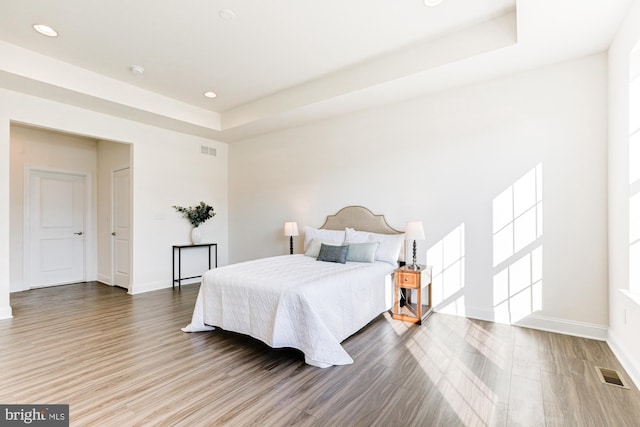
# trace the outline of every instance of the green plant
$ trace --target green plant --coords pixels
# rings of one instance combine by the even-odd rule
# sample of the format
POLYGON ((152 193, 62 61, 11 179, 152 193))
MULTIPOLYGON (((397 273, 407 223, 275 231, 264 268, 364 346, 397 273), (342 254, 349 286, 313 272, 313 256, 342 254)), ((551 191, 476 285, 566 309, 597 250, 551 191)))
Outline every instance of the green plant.
POLYGON ((214 208, 205 203, 201 201, 200 204, 192 207, 171 206, 179 212, 183 214, 184 217, 188 219, 191 224, 195 227, 197 227, 209 219, 215 216, 214 208))

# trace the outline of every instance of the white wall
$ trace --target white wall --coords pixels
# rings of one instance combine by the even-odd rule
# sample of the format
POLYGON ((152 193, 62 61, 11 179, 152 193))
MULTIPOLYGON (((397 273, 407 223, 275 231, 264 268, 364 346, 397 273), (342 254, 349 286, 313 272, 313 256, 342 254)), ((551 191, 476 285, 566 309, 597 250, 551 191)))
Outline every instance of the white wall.
POLYGON ((202 225, 203 242, 215 242, 219 244, 219 264, 227 264, 228 242, 228 179, 227 175, 228 157, 227 145, 184 135, 175 134, 170 138, 154 138, 153 143, 142 144, 134 143, 133 159, 134 183, 133 189, 134 265, 134 276, 136 280, 136 292, 164 287, 171 276, 171 244, 188 244, 191 227, 188 221, 173 209, 173 205, 192 206, 204 201, 213 206, 217 215, 202 225), (216 148, 217 156, 202 155, 201 144, 216 148))
MULTIPOLYGON (((230 144, 230 258, 231 262, 288 253, 288 240, 281 234, 284 221, 298 221, 299 225, 321 226, 326 216, 347 205, 363 205, 386 216, 391 225, 402 230, 407 220, 423 220, 428 240, 420 243, 419 256, 422 261, 430 247, 430 264, 438 265, 437 309, 485 319, 501 318, 496 306, 501 287, 493 284, 502 269, 511 267, 513 295, 520 284, 517 279, 531 270, 519 269, 536 248, 542 248, 542 281, 523 285, 534 299, 527 316, 521 319, 513 309, 511 322, 605 339, 608 318, 607 283, 606 214, 607 65, 605 53, 505 78, 437 93, 430 96, 230 144), (543 235, 497 266, 493 266, 493 200, 539 164, 543 175, 543 235)), ((296 240, 296 252, 301 252, 302 236, 296 240)))
MULTIPOLYGON (((0 119, 0 223, 0 319, 8 318, 12 317, 12 313, 9 296, 10 292, 10 243, 9 239, 10 231, 9 225, 10 221, 10 180, 8 179, 10 175, 10 146, 9 142, 10 134, 10 121, 0 119)), ((2 108, 2 104, 0 104, 0 111, 2 108)))
MULTIPOLYGON (((227 194, 227 144, 170 131, 6 90, 0 90, 0 221, 0 236, 10 236, 9 205, 9 172, 10 122, 16 122, 90 137, 133 144, 132 152, 133 190, 133 265, 131 294, 171 286, 171 245, 188 242, 189 224, 170 207, 174 204, 191 205, 204 199, 214 206, 218 215, 205 226, 205 238, 220 242, 220 263, 227 264, 227 225, 228 217, 227 194), (199 154, 201 145, 213 146, 217 151, 216 157, 199 154)), ((0 315, 8 318, 11 314, 9 299, 10 255, 8 238, 1 238, 0 243, 0 315)))
POLYGON ((629 55, 632 49, 640 39, 640 2, 634 1, 609 50, 609 145, 608 150, 609 168, 609 201, 609 297, 610 309, 608 342, 631 376, 636 384, 640 384, 640 341, 637 334, 640 329, 640 299, 630 298, 620 290, 630 290, 629 275, 630 263, 638 265, 640 260, 629 258, 629 225, 630 221, 629 208, 630 187, 629 175, 629 55))
POLYGON ((10 182, 11 186, 10 221, 11 225, 10 236, 10 286, 11 292, 30 289, 23 279, 24 265, 24 204, 26 172, 30 169, 37 169, 59 172, 84 174, 87 178, 87 184, 90 188, 91 201, 87 199, 85 233, 85 280, 95 280, 97 260, 96 235, 96 191, 97 145, 95 140, 64 134, 55 133, 17 126, 11 126, 10 144, 11 162, 10 182))

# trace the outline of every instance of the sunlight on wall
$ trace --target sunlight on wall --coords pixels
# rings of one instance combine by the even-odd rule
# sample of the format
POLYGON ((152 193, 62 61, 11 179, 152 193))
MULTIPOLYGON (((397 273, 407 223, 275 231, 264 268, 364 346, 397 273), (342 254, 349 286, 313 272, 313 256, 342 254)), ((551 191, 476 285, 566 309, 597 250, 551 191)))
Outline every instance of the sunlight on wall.
POLYGON ((437 312, 465 316, 465 308, 463 291, 465 280, 465 231, 464 224, 461 224, 427 250, 427 263, 432 266, 432 290, 433 306, 438 307, 437 312))
POLYGON ((493 200, 493 264, 494 268, 493 301, 495 320, 499 322, 513 323, 542 308, 542 245, 540 239, 542 235, 543 206, 542 199, 542 163, 538 165, 516 181, 493 200))
POLYGON ((498 273, 494 277, 493 289, 494 303, 494 314, 496 322, 513 323, 542 308, 542 247, 539 246, 498 273))
POLYGON ((634 292, 640 292, 640 65, 640 48, 636 47, 631 55, 631 81, 629 87, 629 197, 629 291, 634 292))

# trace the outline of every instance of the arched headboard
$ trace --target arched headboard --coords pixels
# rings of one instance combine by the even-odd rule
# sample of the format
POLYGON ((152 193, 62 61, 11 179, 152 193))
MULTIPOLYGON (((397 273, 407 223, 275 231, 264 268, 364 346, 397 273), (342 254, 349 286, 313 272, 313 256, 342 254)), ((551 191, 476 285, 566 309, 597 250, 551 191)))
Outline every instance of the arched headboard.
POLYGON ((343 208, 334 215, 328 215, 324 224, 319 228, 333 230, 343 230, 348 227, 358 230, 384 234, 398 234, 403 232, 392 228, 387 222, 383 215, 377 215, 373 213, 365 207, 361 206, 348 206, 343 208))

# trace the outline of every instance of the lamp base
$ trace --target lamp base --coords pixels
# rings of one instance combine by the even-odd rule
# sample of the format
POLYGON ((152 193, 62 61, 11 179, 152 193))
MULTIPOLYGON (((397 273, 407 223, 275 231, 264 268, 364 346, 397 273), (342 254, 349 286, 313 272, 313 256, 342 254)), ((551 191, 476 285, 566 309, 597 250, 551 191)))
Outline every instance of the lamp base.
POLYGON ((415 270, 419 270, 420 269, 420 265, 416 263, 417 259, 417 249, 416 240, 414 240, 413 243, 413 256, 412 260, 411 269, 415 270))

